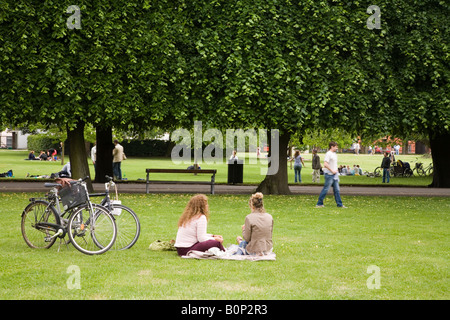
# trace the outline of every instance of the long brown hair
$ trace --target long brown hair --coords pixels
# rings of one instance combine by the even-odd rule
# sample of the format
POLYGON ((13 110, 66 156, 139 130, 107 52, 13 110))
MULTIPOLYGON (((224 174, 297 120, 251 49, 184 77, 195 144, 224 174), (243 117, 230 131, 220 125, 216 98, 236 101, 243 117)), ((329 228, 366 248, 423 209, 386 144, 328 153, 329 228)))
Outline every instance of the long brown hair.
POLYGON ((208 200, 206 196, 202 194, 200 194, 192 197, 187 204, 178 222, 178 227, 185 226, 187 224, 195 217, 202 214, 206 216, 207 220, 209 220, 209 211, 208 200))

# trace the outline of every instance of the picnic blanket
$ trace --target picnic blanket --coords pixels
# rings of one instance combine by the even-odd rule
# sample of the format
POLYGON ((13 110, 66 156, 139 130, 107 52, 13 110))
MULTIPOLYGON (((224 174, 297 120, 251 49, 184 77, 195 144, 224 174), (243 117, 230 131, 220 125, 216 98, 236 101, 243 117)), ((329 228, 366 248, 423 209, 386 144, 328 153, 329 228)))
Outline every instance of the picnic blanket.
POLYGON ((272 252, 272 253, 265 255, 234 255, 238 247, 232 244, 226 251, 222 251, 217 248, 212 248, 205 252, 198 251, 194 250, 189 251, 186 255, 181 257, 187 259, 209 259, 216 260, 220 259, 225 260, 238 260, 243 261, 241 260, 254 261, 276 261, 276 254, 272 252))

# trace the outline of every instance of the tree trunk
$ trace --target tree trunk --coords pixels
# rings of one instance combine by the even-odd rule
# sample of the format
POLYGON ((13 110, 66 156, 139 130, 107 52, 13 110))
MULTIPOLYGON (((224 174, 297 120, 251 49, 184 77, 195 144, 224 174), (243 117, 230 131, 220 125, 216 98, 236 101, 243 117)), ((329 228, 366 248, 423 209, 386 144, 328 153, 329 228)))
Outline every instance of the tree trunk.
MULTIPOLYGON (((290 133, 284 133, 280 135, 278 142, 274 146, 270 138, 269 147, 269 158, 274 152, 278 153, 278 162, 279 160, 278 171, 274 174, 267 174, 264 180, 261 182, 256 191, 265 194, 278 194, 287 195, 291 194, 288 184, 287 156, 287 150, 290 139, 290 133)), ((273 166, 273 163, 269 163, 268 166, 273 166)))
POLYGON ((446 131, 448 132, 440 133, 431 132, 429 136, 430 138, 430 145, 432 154, 433 166, 433 180, 429 187, 438 188, 450 188, 450 171, 449 167, 450 161, 450 150, 449 146, 450 136, 450 132, 446 131))
MULTIPOLYGON (((71 170, 72 179, 76 179, 85 178, 86 176, 90 176, 89 168, 87 158, 85 142, 84 136, 84 132, 85 122, 79 121, 74 129, 67 129, 67 138, 68 136, 70 154, 69 154, 71 170)), ((92 186, 91 179, 88 179, 87 182, 89 192, 93 192, 93 188, 92 186)))
POLYGON ((112 160, 113 162, 112 151, 114 147, 112 136, 112 127, 108 126, 109 127, 96 127, 97 154, 96 157, 96 165, 95 182, 102 183, 106 182, 105 175, 113 177, 112 160))
POLYGON ((407 155, 408 153, 409 143, 408 138, 404 138, 406 139, 403 139, 402 144, 402 153, 403 155, 407 155))

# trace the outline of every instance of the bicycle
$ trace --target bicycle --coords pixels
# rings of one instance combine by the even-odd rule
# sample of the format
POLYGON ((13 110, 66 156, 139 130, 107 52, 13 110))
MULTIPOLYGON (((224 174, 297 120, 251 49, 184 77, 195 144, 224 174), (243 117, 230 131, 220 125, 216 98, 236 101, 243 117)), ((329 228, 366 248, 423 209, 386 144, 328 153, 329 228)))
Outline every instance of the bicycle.
POLYGON ((428 175, 433 175, 433 163, 430 163, 427 167, 423 168, 423 169, 425 173, 425 175, 430 176, 428 175))
MULTIPOLYGON (((383 168, 381 166, 374 168, 373 176, 376 177, 382 177, 383 173, 383 168)), ((390 177, 396 177, 397 175, 395 171, 394 165, 391 165, 389 171, 390 177)))
POLYGON ((431 163, 426 167, 425 168, 422 162, 416 162, 415 165, 415 169, 414 167, 413 172, 416 171, 419 176, 425 176, 432 175, 433 173, 433 164, 431 163))
POLYGON ((418 176, 425 176, 426 174, 426 173, 423 167, 423 163, 419 162, 416 162, 415 164, 415 168, 413 170, 413 175, 415 171, 415 174, 416 172, 418 176))
POLYGON ((68 234, 69 241, 76 249, 87 255, 101 254, 109 250, 113 245, 117 236, 117 227, 113 216, 107 209, 96 204, 91 203, 89 197, 85 181, 88 177, 85 178, 70 182, 69 187, 64 187, 59 183, 45 183, 45 186, 51 188, 50 192, 43 198, 30 198, 30 202, 22 213, 21 225, 21 229, 23 237, 28 246, 32 248, 50 248, 55 242, 57 238, 60 238, 60 247, 62 239, 68 234), (63 207, 63 212, 61 209, 61 204, 63 207))
POLYGON ((114 216, 118 231, 118 234, 113 249, 122 250, 131 248, 137 241, 140 235, 140 222, 138 217, 132 209, 121 204, 118 198, 118 194, 116 185, 111 177, 106 176, 105 193, 95 193, 89 194, 89 197, 95 197, 104 196, 100 204, 102 206, 108 209, 114 216), (109 191, 111 187, 114 187, 116 196, 116 200, 111 200, 109 191))

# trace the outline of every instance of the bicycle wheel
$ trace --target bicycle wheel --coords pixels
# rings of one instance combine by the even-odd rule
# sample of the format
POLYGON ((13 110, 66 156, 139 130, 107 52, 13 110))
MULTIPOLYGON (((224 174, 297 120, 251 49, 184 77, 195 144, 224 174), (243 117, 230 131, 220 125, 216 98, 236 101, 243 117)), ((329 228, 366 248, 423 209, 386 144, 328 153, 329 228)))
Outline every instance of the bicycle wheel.
POLYGON ((413 175, 413 171, 411 169, 407 168, 407 170, 406 168, 403 174, 404 177, 411 177, 413 175))
POLYGON ((390 177, 395 177, 395 170, 394 166, 391 166, 390 169, 390 177))
POLYGON ((69 238, 74 247, 83 253, 91 255, 97 254, 101 254, 109 250, 113 245, 116 239, 117 233, 117 228, 113 217, 107 209, 101 206, 93 204, 92 209, 87 205, 77 208, 70 217, 68 223, 68 229, 69 238))
POLYGON ((381 167, 377 167, 374 171, 374 175, 375 177, 379 177, 382 176, 383 169, 381 167))
POLYGON ((43 248, 47 249, 51 247, 57 239, 53 237, 59 229, 59 217, 54 207, 49 204, 51 203, 41 200, 43 201, 35 201, 29 204, 24 210, 22 214, 21 229, 23 237, 28 246, 32 248, 43 248))
POLYGON ((113 203, 112 205, 113 209, 112 213, 114 216, 117 227, 118 233, 113 249, 118 250, 122 250, 131 248, 137 241, 139 237, 140 233, 140 222, 135 212, 131 209, 123 205, 113 203))

